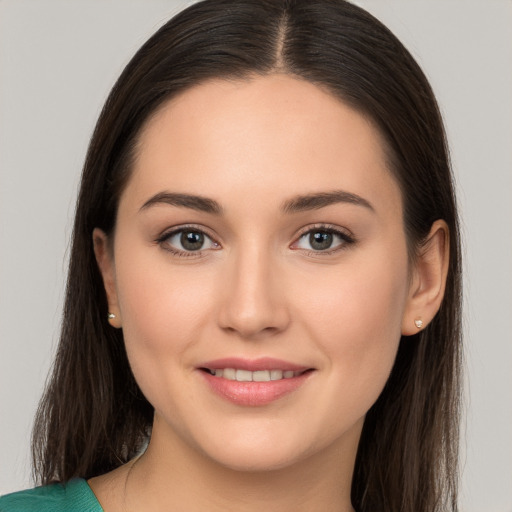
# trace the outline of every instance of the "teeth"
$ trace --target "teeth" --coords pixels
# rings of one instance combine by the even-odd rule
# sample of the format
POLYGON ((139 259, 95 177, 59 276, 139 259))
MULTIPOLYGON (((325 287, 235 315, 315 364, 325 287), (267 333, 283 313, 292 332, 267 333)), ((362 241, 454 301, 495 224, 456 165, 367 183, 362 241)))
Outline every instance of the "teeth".
POLYGON ((279 380, 283 378, 283 371, 279 370, 271 370, 270 373, 270 380, 279 380))
POLYGON ((228 368, 219 371, 223 372, 223 377, 229 380, 236 380, 236 372, 235 370, 230 368, 228 368))
POLYGON ((248 382, 252 381, 252 373, 251 371, 243 370, 238 369, 237 371, 236 369, 236 375, 235 379, 238 381, 244 382, 248 382))
POLYGON ((260 370, 252 372, 247 370, 228 368, 218 369, 210 370, 211 373, 217 377, 222 377, 228 380, 235 380, 241 382, 266 382, 292 378, 301 374, 303 372, 297 371, 297 372, 289 370, 284 371, 282 370, 260 370))
POLYGON ((252 376, 252 380, 258 382, 266 382, 271 380, 270 376, 270 372, 267 370, 263 370, 265 371, 257 371, 253 372, 252 376))

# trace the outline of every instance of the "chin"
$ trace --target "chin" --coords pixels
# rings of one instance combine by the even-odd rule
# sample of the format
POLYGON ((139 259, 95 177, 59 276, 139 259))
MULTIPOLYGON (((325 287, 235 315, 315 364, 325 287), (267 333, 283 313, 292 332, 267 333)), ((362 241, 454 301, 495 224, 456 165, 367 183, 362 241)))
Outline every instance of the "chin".
POLYGON ((323 446, 318 446, 318 442, 313 441, 308 443, 304 436, 294 436, 284 432, 280 435, 276 432, 260 432, 260 436, 253 430, 250 434, 226 436, 220 440, 216 439, 209 443, 204 438, 200 449, 206 457, 215 463, 227 469, 240 472, 263 472, 276 471, 290 467, 306 459, 315 453, 322 450, 323 446))
POLYGON ((227 454, 225 449, 218 457, 212 458, 216 463, 227 469, 238 472, 257 473, 276 471, 292 466, 302 459, 297 452, 293 453, 277 453, 273 450, 263 451, 259 449, 231 450, 227 454))

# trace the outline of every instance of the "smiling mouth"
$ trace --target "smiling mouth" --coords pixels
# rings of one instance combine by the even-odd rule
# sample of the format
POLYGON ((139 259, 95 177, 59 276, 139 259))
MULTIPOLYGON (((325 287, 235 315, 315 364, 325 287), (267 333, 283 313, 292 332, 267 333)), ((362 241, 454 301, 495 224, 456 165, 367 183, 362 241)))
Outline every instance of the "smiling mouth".
POLYGON ((274 369, 270 370, 263 370, 251 371, 243 369, 225 368, 219 369, 201 368, 201 370, 213 376, 233 381, 244 382, 264 382, 277 381, 297 377, 313 370, 311 369, 303 370, 299 371, 274 369))

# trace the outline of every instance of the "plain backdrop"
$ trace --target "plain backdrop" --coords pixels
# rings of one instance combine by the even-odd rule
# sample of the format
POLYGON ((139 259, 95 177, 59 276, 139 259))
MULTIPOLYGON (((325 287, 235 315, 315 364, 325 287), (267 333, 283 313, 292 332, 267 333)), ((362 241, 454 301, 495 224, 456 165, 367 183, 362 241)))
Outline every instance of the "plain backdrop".
MULTIPOLYGON (((33 416, 56 347, 66 269, 68 243, 78 180, 90 134, 110 87, 134 52, 160 25, 189 2, 166 0, 0 0, 0 494, 30 486, 29 439, 33 416)), ((512 512, 512 337, 510 333, 512 300, 512 2, 507 0, 359 0, 362 5, 388 25, 412 52, 430 79, 440 103, 449 135, 463 221, 465 260, 466 401, 467 417, 463 431, 462 459, 463 465, 461 505, 462 512, 512 512)))

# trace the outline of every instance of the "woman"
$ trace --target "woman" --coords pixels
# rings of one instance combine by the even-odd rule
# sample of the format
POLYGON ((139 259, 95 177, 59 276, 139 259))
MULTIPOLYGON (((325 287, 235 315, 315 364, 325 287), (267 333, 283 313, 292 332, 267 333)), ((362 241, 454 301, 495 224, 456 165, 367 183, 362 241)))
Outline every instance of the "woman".
POLYGON ((455 510, 460 350, 460 272, 457 217, 443 127, 432 91, 414 60, 390 32, 362 9, 340 0, 305 1, 209 0, 191 6, 161 28, 132 59, 114 88, 99 119, 86 160, 77 208, 61 341, 52 379, 40 406, 34 434, 35 475, 44 487, 1 498, 0 510, 232 510, 413 511, 455 510))

